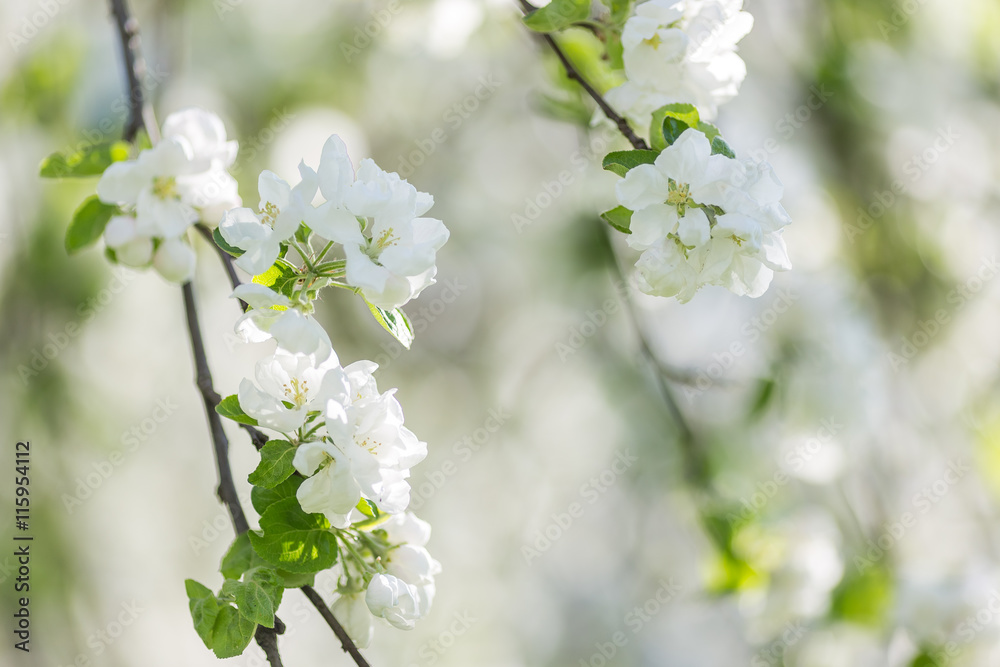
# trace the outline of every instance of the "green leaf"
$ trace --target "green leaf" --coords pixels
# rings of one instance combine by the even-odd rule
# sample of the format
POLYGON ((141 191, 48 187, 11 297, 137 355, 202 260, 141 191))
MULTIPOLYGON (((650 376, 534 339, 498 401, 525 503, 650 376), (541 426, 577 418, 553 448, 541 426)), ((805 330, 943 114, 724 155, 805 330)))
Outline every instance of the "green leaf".
POLYGON ((534 11, 524 17, 523 22, 530 28, 538 32, 547 33, 559 30, 575 23, 587 20, 590 16, 590 0, 553 0, 549 4, 534 11))
MULTIPOLYGON (((224 557, 220 566, 220 570, 227 579, 240 579, 246 571, 268 564, 253 551, 248 532, 237 536, 224 557)), ((315 578, 315 573, 304 574, 292 573, 280 569, 275 570, 281 581, 281 585, 285 588, 298 588, 304 585, 312 585, 315 578)))
POLYGON ((223 417, 230 419, 238 423, 254 426, 258 425, 257 420, 247 415, 243 410, 239 403, 237 395, 231 395, 224 398, 216 407, 216 412, 223 417))
POLYGON ((260 514, 263 514, 269 506, 279 501, 290 498, 294 498, 297 490, 304 480, 304 478, 297 476, 291 476, 280 484, 270 489, 255 486, 251 490, 251 502, 256 511, 260 514))
POLYGON ((293 573, 312 573, 331 567, 336 560, 337 552, 336 540, 330 529, 330 524, 322 514, 306 514, 302 510, 296 498, 289 498, 275 502, 266 508, 259 521, 263 534, 251 533, 250 538, 255 552, 271 564, 293 573))
POLYGON ((630 225, 631 219, 633 212, 622 205, 601 214, 602 218, 615 229, 626 234, 631 234, 630 225))
POLYGON ((720 154, 730 158, 736 159, 735 152, 721 136, 716 136, 711 140, 712 154, 720 154))
POLYGON ((389 311, 376 306, 366 301, 370 310, 378 323, 395 338, 402 344, 404 348, 409 349, 414 339, 414 333, 411 325, 404 312, 397 308, 389 311))
POLYGON ((375 503, 363 497, 358 503, 356 507, 359 511, 370 518, 374 518, 378 517, 380 513, 375 503))
POLYGON ((213 643, 212 648, 217 657, 222 659, 241 655, 252 639, 257 625, 251 620, 245 617, 234 607, 230 605, 225 605, 220 608, 213 627, 212 634, 213 643))
POLYGON ((223 584, 222 595, 231 595, 235 600, 240 615, 255 623, 269 628, 274 627, 274 615, 281 598, 283 589, 279 575, 272 569, 268 567, 259 567, 245 573, 243 582, 229 579, 223 584))
POLYGON ((668 146, 672 145, 683 132, 691 128, 697 128, 700 122, 699 112, 692 104, 671 104, 660 108, 653 113, 650 131, 651 146, 657 151, 661 151, 668 146))
POLYGON ((252 282, 269 287, 275 291, 290 297, 294 291, 300 275, 295 267, 283 259, 279 259, 268 270, 263 273, 253 277, 252 282))
POLYGON ((86 199, 76 211, 66 233, 65 244, 67 252, 73 253, 96 242, 101 236, 110 219, 118 210, 118 206, 106 204, 95 195, 86 199))
POLYGON ((42 161, 39 171, 41 177, 50 178, 61 178, 88 177, 102 174, 111 163, 128 159, 129 155, 129 143, 122 141, 116 141, 86 147, 78 151, 67 153, 56 152, 48 156, 42 161))
POLYGON ((233 257, 241 257, 245 252, 243 249, 232 246, 228 243, 222 235, 218 227, 216 227, 213 231, 212 235, 215 242, 220 248, 233 257))
POLYGON ((700 120, 695 128, 705 134, 707 138, 710 142, 714 140, 714 138, 721 135, 719 128, 712 124, 701 121, 700 120))
POLYGON ((185 587, 189 600, 189 607, 196 632, 210 650, 213 646, 213 628, 218 615, 220 606, 216 597, 212 591, 203 585, 189 578, 185 583, 185 587))
POLYGON ((288 478, 295 471, 292 463, 296 450, 296 446, 286 440, 271 440, 266 443, 260 451, 261 461, 255 470, 249 475, 248 479, 253 485, 266 488, 273 488, 288 478))
POLYGON ((254 553, 247 533, 242 533, 236 537, 224 556, 220 564, 220 571, 226 579, 239 579, 243 573, 252 567, 255 554, 254 553))
POLYGON ((659 152, 650 150, 630 150, 626 151, 618 151, 607 154, 603 161, 603 168, 624 177, 629 170, 643 164, 652 164, 658 156, 659 152))

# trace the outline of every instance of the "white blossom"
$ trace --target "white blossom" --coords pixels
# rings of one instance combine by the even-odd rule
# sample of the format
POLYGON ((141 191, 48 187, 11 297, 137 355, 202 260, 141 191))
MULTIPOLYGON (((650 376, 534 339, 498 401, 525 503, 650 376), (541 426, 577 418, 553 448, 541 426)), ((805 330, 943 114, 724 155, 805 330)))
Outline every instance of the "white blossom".
POLYGON ((420 609, 420 594, 416 587, 403 581, 395 576, 386 574, 376 574, 372 579, 367 589, 365 600, 369 609, 374 616, 383 618, 398 629, 409 630, 415 626, 415 621, 422 616, 420 609))
POLYGON ((736 53, 736 45, 753 27, 753 17, 742 9, 742 0, 651 0, 638 5, 633 16, 626 21, 622 35, 623 59, 627 81, 607 94, 608 102, 641 127, 648 127, 652 112, 668 103, 692 103, 706 120, 714 118, 720 105, 735 97, 746 74, 745 64, 736 53))
POLYGON ((319 359, 324 359, 333 352, 329 336, 319 323, 309 314, 304 313, 288 298, 263 285, 248 283, 236 287, 231 296, 245 301, 251 308, 239 318, 234 329, 245 342, 258 343, 274 338, 281 348, 290 352, 312 355, 319 359))
POLYGON ((257 363, 255 376, 259 389, 250 379, 244 379, 240 384, 238 396, 241 408, 262 426, 284 433, 294 431, 304 423, 307 413, 314 410, 323 410, 329 399, 345 400, 347 389, 346 379, 336 354, 332 353, 324 359, 318 359, 313 355, 294 353, 278 348, 273 355, 257 363))

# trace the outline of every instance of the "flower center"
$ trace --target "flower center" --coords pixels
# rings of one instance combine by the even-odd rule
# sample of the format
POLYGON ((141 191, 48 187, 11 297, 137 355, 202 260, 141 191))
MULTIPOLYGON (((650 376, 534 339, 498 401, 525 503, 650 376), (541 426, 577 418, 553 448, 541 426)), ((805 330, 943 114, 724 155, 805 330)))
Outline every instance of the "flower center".
POLYGON ((291 378, 288 383, 282 385, 284 391, 286 396, 297 408, 305 405, 308 400, 308 382, 297 378, 291 378))
POLYGON ((377 238, 373 238, 366 248, 366 254, 372 259, 377 261, 378 257, 385 248, 393 246, 397 244, 398 238, 394 235, 392 227, 383 231, 377 238))
POLYGON ((657 49, 662 42, 662 40, 658 32, 650 38, 643 41, 654 49, 657 49))
POLYGON ((692 206, 697 204, 690 198, 690 185, 670 180, 668 194, 666 203, 676 208, 679 216, 683 216, 687 207, 692 206))
POLYGON ((262 222, 272 227, 274 226, 276 219, 280 212, 277 206, 273 203, 267 202, 261 212, 262 222))
POLYGON ((154 177, 153 182, 152 189, 155 196, 160 199, 178 199, 179 195, 176 188, 176 178, 172 177, 154 177))

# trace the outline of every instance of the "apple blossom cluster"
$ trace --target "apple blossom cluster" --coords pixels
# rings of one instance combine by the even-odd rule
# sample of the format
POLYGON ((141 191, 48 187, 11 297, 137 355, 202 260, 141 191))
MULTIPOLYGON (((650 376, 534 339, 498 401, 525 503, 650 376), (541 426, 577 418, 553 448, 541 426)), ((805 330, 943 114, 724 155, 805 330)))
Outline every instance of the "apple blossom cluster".
POLYGON ((780 230, 791 222, 781 203, 782 188, 769 164, 737 160, 724 154, 714 154, 707 136, 698 129, 689 128, 671 145, 658 154, 652 164, 642 164, 629 170, 615 188, 619 204, 632 213, 628 245, 642 253, 637 264, 639 289, 649 294, 667 297, 674 296, 682 303, 689 301, 703 285, 720 285, 739 295, 758 297, 766 291, 775 271, 789 270, 791 266, 780 230))
MULTIPOLYGON (((274 341, 274 352, 257 362, 253 377, 241 380, 237 394, 223 400, 217 411, 230 419, 276 434, 261 449, 261 463, 250 476, 254 506, 261 514, 259 530, 249 532, 249 549, 267 566, 294 577, 283 586, 302 585, 295 577, 337 567, 338 583, 333 612, 359 647, 369 645, 377 617, 400 629, 409 629, 428 611, 435 593, 434 578, 441 568, 425 549, 431 526, 406 511, 410 501, 409 470, 427 456, 427 445, 406 427, 395 389, 380 392, 375 376, 378 365, 366 359, 342 366, 328 335, 312 314, 320 289, 333 285, 361 294, 379 323, 408 347, 413 331, 399 307, 435 281, 437 251, 449 237, 443 222, 424 216, 434 198, 365 159, 356 172, 339 137, 333 136, 325 143, 317 170, 300 163, 300 180, 294 186, 265 170, 258 179, 260 202, 256 211, 240 207, 226 212, 213 237, 222 249, 234 256, 234 264, 254 276, 254 282, 237 286, 231 295, 246 306, 234 329, 246 342, 274 341)), ((215 598, 191 585, 195 596, 227 603, 226 587, 215 598)), ((233 574, 252 584, 259 573, 234 567, 233 574)), ((218 632, 203 634, 207 646, 219 649, 218 632)))
MULTIPOLYGON (((343 269, 338 275, 344 282, 338 284, 355 289, 371 304, 389 311, 402 306, 434 282, 436 253, 448 239, 450 233, 440 220, 423 216, 433 206, 433 197, 418 190, 395 173, 385 172, 369 159, 362 160, 356 172, 340 137, 334 135, 325 142, 317 171, 300 163, 300 180, 294 187, 267 170, 261 174, 258 185, 260 201, 256 212, 248 208, 237 208, 226 213, 219 230, 226 243, 242 252, 235 263, 254 276, 270 269, 289 244, 295 247, 300 224, 305 224, 315 237, 327 241, 327 252, 336 244, 341 245, 344 259, 337 263, 329 263, 329 268, 343 269), (317 192, 322 200, 316 204, 317 192)), ((317 263, 325 260, 325 252, 317 258, 317 263)))
POLYGON ((742 10, 743 0, 649 0, 638 5, 633 16, 625 22, 621 35, 623 65, 627 81, 607 93, 607 101, 639 127, 648 127, 654 111, 669 104, 693 104, 704 119, 716 117, 718 107, 736 96, 746 75, 745 62, 736 54, 736 44, 752 30, 753 17, 742 10))
MULTIPOLYGON (((609 12, 591 19, 592 5, 586 0, 555 0, 527 14, 526 26, 546 34, 587 24, 597 25, 607 52, 596 66, 624 70, 625 82, 607 92, 604 99, 588 88, 608 117, 614 119, 635 150, 613 152, 604 157, 603 167, 622 177, 614 189, 619 206, 601 215, 611 226, 627 235, 627 245, 641 253, 636 263, 636 286, 643 292, 687 302, 705 285, 721 286, 740 296, 760 297, 768 288, 775 272, 792 268, 781 232, 791 221, 780 201, 784 190, 769 164, 740 160, 716 127, 702 120, 715 117, 719 106, 736 96, 747 71, 735 45, 752 30, 753 17, 742 10, 743 0, 647 0, 636 5, 632 14, 630 1, 604 0, 609 12), (649 130, 642 139, 627 127, 629 121, 649 130)), ((564 54, 560 54, 571 78, 581 78, 564 54)), ((557 40, 548 42, 559 52, 557 40)))
POLYGON ((167 280, 178 283, 188 282, 194 275, 195 255, 187 232, 195 222, 216 225, 225 210, 241 204, 236 182, 227 170, 234 162, 238 147, 237 142, 228 140, 224 124, 215 114, 194 107, 171 114, 163 124, 161 141, 154 146, 141 151, 135 159, 112 162, 104 171, 97 185, 97 195, 102 203, 117 207, 108 221, 103 234, 109 258, 118 263, 137 268, 152 266, 167 280))

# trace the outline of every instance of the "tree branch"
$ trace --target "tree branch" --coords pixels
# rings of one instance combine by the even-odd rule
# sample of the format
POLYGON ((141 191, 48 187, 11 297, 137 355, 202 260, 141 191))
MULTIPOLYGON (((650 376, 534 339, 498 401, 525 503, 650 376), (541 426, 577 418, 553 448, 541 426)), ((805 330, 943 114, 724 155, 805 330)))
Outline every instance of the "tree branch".
MULTIPOLYGON (((214 389, 200 328, 192 285, 188 282, 182 286, 188 330, 196 366, 196 384, 202 396, 210 428, 220 481, 217 493, 229 512, 237 535, 249 531, 249 526, 239 499, 228 458, 228 440, 222 427, 221 418, 215 410, 220 401, 220 396, 214 389)), ((152 108, 145 103, 141 81, 146 71, 140 45, 138 23, 130 14, 125 0, 109 0, 121 44, 129 98, 129 113, 123 133, 125 141, 133 142, 141 129, 145 129, 152 143, 159 141, 158 127, 152 108)), ((283 667, 277 644, 277 635, 284 632, 285 626, 276 615, 273 628, 258 627, 255 633, 256 641, 264 652, 271 667, 283 667)), ((266 443, 266 436, 251 427, 247 427, 255 444, 262 438, 266 443)))
MULTIPOLYGON (((229 279, 231 285, 234 290, 242 284, 236 271, 232 256, 224 250, 216 243, 211 230, 204 223, 198 223, 195 227, 197 231, 201 234, 214 249, 220 258, 229 279)), ((249 309, 249 304, 240 299, 241 309, 245 312, 249 309)))
MULTIPOLYGON (((550 34, 540 34, 541 39, 546 42, 556 55, 562 64, 567 75, 571 80, 575 80, 597 104, 606 117, 616 124, 620 131, 635 149, 646 150, 650 148, 643 139, 636 134, 624 117, 615 111, 605 99, 581 74, 572 63, 555 40, 550 34)), ((519 0, 522 11, 526 14, 538 9, 527 0, 519 0)))
POLYGON ((118 31, 126 73, 129 98, 129 112, 123 134, 125 140, 132 143, 140 129, 145 129, 152 143, 158 142, 158 127, 152 109, 145 103, 142 85, 142 80, 145 74, 146 66, 142 54, 137 20, 130 14, 126 0, 110 0, 111 9, 118 31))
POLYGON ((621 297, 632 326, 639 342, 641 354, 653 373, 665 404, 678 430, 679 442, 686 475, 690 480, 701 483, 705 481, 708 473, 707 464, 697 436, 683 412, 667 380, 669 374, 653 350, 641 324, 625 275, 611 241, 609 225, 600 223, 608 249, 612 257, 613 270, 618 281, 625 286, 621 297))
POLYGON ((303 593, 316 608, 340 641, 344 652, 348 652, 358 667, 371 667, 347 633, 337 620, 321 596, 310 585, 300 587, 303 593))

